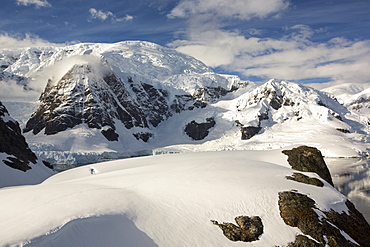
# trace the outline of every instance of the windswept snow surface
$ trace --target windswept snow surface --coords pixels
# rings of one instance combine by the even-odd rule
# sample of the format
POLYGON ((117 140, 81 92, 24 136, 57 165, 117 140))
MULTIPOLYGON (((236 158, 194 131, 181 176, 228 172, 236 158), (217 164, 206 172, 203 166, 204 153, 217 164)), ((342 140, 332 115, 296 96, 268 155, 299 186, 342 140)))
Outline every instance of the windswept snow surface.
MULTIPOLYGON (((279 214, 278 205, 278 192, 295 189, 300 193, 307 194, 317 202, 317 208, 324 210, 333 209, 340 212, 347 210, 344 203, 346 198, 327 183, 321 188, 284 179, 293 173, 280 149, 273 151, 251 151, 207 152, 155 156, 135 158, 96 164, 89 166, 72 169, 55 175, 38 185, 5 188, 0 190, 0 228, 2 232, 0 239, 0 246, 87 246, 91 247, 110 246, 166 246, 170 247, 177 246, 246 246, 245 242, 232 242, 222 235, 222 231, 209 220, 232 223, 237 215, 260 216, 264 226, 264 232, 258 241, 246 245, 251 246, 266 246, 285 245, 293 240, 300 231, 285 224, 279 214), (100 172, 91 175, 91 167, 100 172)), ((305 173, 312 177, 319 177, 314 173, 305 173)))

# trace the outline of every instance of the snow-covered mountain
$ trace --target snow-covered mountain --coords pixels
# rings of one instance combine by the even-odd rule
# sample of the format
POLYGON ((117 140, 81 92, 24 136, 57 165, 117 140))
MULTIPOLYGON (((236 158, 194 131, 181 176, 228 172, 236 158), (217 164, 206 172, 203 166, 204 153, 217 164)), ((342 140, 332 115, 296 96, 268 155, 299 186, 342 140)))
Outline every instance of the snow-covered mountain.
POLYGON ((0 188, 7 186, 27 184, 34 184, 39 183, 53 174, 49 163, 42 163, 30 149, 26 141, 21 132, 18 122, 11 117, 4 105, 0 101, 0 188))
POLYGON ((356 112, 366 117, 370 117, 370 83, 346 83, 348 84, 343 84, 332 86, 325 87, 321 90, 330 93, 336 97, 340 103, 347 107, 350 111, 356 112))
POLYGON ((38 155, 54 164, 71 166, 96 162, 107 159, 162 153, 195 151, 255 149, 259 150, 280 148, 305 144, 317 147, 327 156, 362 156, 368 153, 369 133, 368 118, 347 108, 329 94, 301 85, 279 80, 271 80, 261 85, 241 80, 237 77, 217 74, 198 60, 170 49, 149 42, 128 41, 112 44, 80 44, 64 47, 30 48, 13 51, 0 51, 2 73, 9 75, 6 80, 23 85, 26 90, 33 90, 41 85, 45 86, 40 97, 40 105, 26 124, 24 130, 31 147, 38 155), (22 80, 8 79, 22 76, 22 80))
MULTIPOLYGON (((38 185, 8 188, 0 191, 0 227, 2 231, 0 238, 0 246, 53 246, 57 247, 66 246, 124 246, 128 247, 175 246, 255 246, 367 246, 370 236, 370 226, 348 200, 323 179, 313 172, 300 172, 291 168, 281 150, 264 151, 198 152, 199 153, 166 155, 125 159, 76 168, 55 175, 38 185)), ((315 157, 309 152, 301 154, 308 160, 315 157)))

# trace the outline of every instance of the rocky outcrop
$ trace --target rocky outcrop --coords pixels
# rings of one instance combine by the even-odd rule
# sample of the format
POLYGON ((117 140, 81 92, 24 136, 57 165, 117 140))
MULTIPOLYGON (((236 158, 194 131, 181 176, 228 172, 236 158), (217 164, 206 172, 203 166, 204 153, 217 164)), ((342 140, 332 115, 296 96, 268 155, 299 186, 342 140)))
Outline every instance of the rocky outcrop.
POLYGON ((112 141, 118 141, 118 139, 119 135, 111 128, 107 128, 109 129, 105 129, 101 130, 101 132, 107 140, 112 141))
POLYGON ((234 241, 252 242, 258 240, 263 233, 263 226, 261 218, 258 216, 248 217, 250 216, 239 216, 235 218, 236 225, 232 223, 221 223, 221 224, 214 220, 212 220, 212 224, 219 226, 223 232, 223 233, 229 240, 234 241))
POLYGON ((348 209, 348 214, 344 212, 340 213, 332 210, 328 212, 325 212, 326 217, 334 224, 340 229, 347 233, 350 236, 358 243, 362 246, 370 246, 370 226, 366 220, 360 212, 355 208, 354 204, 347 200, 345 203, 348 209))
POLYGON ((210 129, 215 126, 216 122, 215 122, 214 118, 207 118, 205 123, 198 123, 194 121, 194 120, 187 124, 184 130, 186 134, 194 140, 203 140, 209 133, 209 129, 210 129))
POLYGON ((228 90, 222 87, 218 86, 219 87, 207 87, 196 89, 192 96, 194 99, 199 100, 203 102, 213 103, 214 102, 218 99, 230 92, 232 90, 228 90))
POLYGON ((263 128, 260 127, 248 126, 246 127, 241 127, 241 132, 242 134, 241 139, 243 140, 247 140, 251 138, 255 135, 259 133, 258 132, 263 128))
POLYGON ((279 192, 279 199, 278 203, 280 212, 280 215, 286 224, 292 227, 298 227, 302 232, 304 234, 313 238, 313 240, 303 236, 297 236, 295 243, 291 243, 287 246, 328 246, 332 247, 359 246, 368 246, 370 235, 370 226, 359 212, 347 200, 346 204, 349 209, 349 214, 345 213, 339 213, 332 210, 328 212, 322 211, 316 207, 316 202, 306 195, 293 191, 279 192), (349 240, 348 236, 353 240, 349 240))
MULTIPOLYGON (((101 60, 101 68, 97 68, 90 64, 74 65, 59 81, 54 81, 50 79, 44 91, 40 97, 41 104, 37 111, 33 114, 27 123, 24 132, 32 131, 35 135, 44 130, 44 134, 51 135, 58 133, 81 124, 86 124, 89 128, 102 129, 101 133, 108 141, 118 141, 119 134, 115 132, 116 128, 115 124, 117 120, 123 123, 125 129, 131 129, 135 127, 142 128, 144 132, 158 126, 159 123, 166 120, 175 113, 179 113, 183 111, 206 107, 207 103, 188 94, 172 96, 173 101, 170 105, 169 93, 163 89, 157 89, 152 85, 139 81, 134 81, 132 77, 129 77, 124 81, 116 75, 108 65, 106 61, 101 60)), ((146 141, 152 136, 148 135, 134 134, 135 138, 146 141)), ((220 94, 223 94, 222 89, 220 94)))
POLYGON ((118 135, 115 131, 115 119, 121 121, 128 130, 134 127, 147 128, 151 125, 156 126, 162 121, 171 116, 169 109, 161 92, 149 85, 141 83, 134 83, 129 77, 127 82, 130 87, 128 91, 121 79, 111 72, 106 67, 106 74, 102 77, 97 76, 92 66, 88 65, 76 65, 57 82, 50 81, 44 91, 40 98, 41 104, 39 108, 31 117, 23 131, 27 132, 32 130, 34 134, 38 134, 43 128, 46 135, 50 135, 55 134, 83 123, 90 128, 103 129, 101 132, 109 141, 117 141, 118 135), (130 93, 131 89, 135 94, 134 98, 130 93))
POLYGON ((207 105, 207 103, 200 100, 193 98, 190 94, 186 94, 184 95, 175 95, 174 99, 170 106, 170 109, 176 113, 180 113, 180 112, 188 110, 192 110, 196 108, 205 108, 207 105))
POLYGON ((137 140, 141 140, 145 142, 149 142, 148 141, 152 136, 153 138, 153 134, 149 132, 138 132, 140 133, 135 133, 133 134, 134 136, 137 140))
POLYGON ((0 101, 0 153, 5 153, 9 155, 6 160, 2 160, 5 164, 11 167, 22 171, 26 171, 31 169, 30 163, 36 163, 37 159, 36 155, 32 152, 27 143, 21 132, 19 125, 15 120, 10 117, 8 112, 4 105, 0 101))
POLYGON ((333 182, 329 171, 326 165, 321 152, 317 148, 305 146, 301 146, 290 150, 285 150, 281 152, 288 156, 288 162, 293 169, 304 172, 314 172, 333 186, 333 182))
POLYGON ((286 176, 286 179, 291 180, 298 182, 303 183, 320 187, 323 187, 324 185, 324 183, 320 180, 316 178, 309 177, 301 173, 293 173, 293 175, 291 176, 286 176))

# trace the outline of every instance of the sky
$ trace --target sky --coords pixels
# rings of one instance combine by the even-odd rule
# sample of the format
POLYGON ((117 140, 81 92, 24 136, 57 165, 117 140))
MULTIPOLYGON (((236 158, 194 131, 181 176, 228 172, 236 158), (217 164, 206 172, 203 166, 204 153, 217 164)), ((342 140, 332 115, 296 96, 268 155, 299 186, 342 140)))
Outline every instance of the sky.
POLYGON ((112 43, 127 40, 141 40, 153 42, 193 56, 220 73, 236 74, 245 79, 256 81, 263 81, 272 78, 281 79, 303 83, 320 82, 340 83, 351 82, 370 82, 370 0, 213 0, 104 0, 3 0, 0 9, 0 49, 31 46, 60 45, 88 42, 112 43))

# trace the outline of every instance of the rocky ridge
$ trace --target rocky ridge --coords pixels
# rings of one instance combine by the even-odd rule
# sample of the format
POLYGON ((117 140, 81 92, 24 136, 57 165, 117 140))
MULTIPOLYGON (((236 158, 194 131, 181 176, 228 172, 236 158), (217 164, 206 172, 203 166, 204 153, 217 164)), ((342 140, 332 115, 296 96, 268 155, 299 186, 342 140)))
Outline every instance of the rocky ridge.
POLYGON ((6 159, 2 160, 4 164, 18 170, 25 171, 32 169, 30 163, 36 164, 37 160, 36 155, 32 152, 27 143, 21 132, 19 125, 13 118, 11 118, 7 110, 4 105, 0 101, 0 153, 4 153, 7 155, 6 159))

